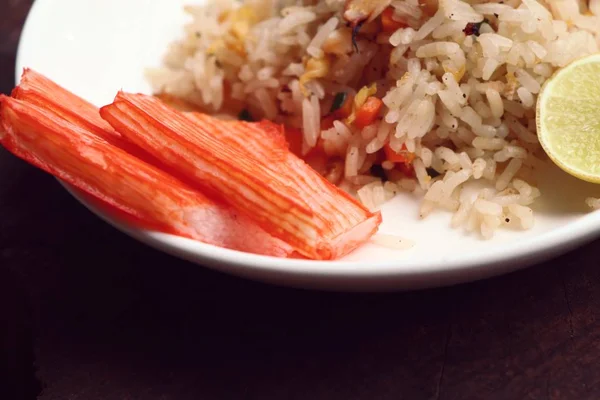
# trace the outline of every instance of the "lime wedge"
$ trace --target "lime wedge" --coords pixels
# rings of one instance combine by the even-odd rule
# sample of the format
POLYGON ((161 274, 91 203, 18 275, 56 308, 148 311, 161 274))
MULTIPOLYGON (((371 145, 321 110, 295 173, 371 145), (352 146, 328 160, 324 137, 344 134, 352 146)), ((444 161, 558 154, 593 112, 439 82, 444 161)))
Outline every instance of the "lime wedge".
POLYGON ((537 107, 537 131, 540 142, 548 156, 562 169, 574 176, 589 182, 600 183, 600 54, 595 54, 575 61, 555 73, 544 85, 538 98, 537 107))

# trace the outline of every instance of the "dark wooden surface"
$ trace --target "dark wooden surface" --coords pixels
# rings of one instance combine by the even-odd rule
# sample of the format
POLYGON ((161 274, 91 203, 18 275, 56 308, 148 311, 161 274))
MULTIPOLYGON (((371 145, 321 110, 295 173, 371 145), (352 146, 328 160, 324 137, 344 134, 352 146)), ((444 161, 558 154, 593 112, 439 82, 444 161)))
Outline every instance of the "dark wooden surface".
MULTIPOLYGON (((144 400, 231 399, 487 399, 600 399, 600 264, 598 260, 599 241, 541 266, 495 279, 450 288, 410 293, 375 295, 330 294, 278 288, 232 278, 175 259, 145 247, 104 224, 72 199, 53 179, 0 150, 0 399, 83 400, 140 399, 144 400)), ((15 46, 30 0, 0 0, 0 92, 12 89, 15 46)))

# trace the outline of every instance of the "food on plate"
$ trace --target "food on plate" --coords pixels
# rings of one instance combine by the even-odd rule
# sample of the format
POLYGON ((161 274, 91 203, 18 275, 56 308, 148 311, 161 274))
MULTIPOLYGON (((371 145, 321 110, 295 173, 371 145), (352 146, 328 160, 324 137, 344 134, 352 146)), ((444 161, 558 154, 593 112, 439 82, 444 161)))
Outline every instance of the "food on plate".
POLYGON ((67 121, 51 111, 51 106, 46 109, 10 97, 1 97, 2 134, 1 142, 9 151, 81 190, 136 218, 147 226, 227 248, 275 256, 287 256, 293 251, 288 245, 270 236, 247 218, 229 207, 212 201, 169 175, 114 146, 85 128, 67 121))
POLYGON ((537 112, 537 130, 540 141, 546 152, 553 161, 567 172, 581 179, 600 184, 600 53, 575 61, 564 68, 547 81, 540 93, 537 112))
POLYGON ((586 202, 589 207, 596 210, 600 210, 600 198, 594 198, 590 197, 586 199, 586 202))
POLYGON ((343 17, 353 28, 359 28, 363 23, 371 21, 381 14, 385 12, 386 8, 391 4, 392 0, 346 0, 344 6, 343 17))
POLYGON ((27 68, 22 73, 20 83, 12 90, 11 97, 27 103, 50 111, 59 117, 79 126, 84 127, 105 140, 121 148, 131 146, 105 121, 101 118, 97 107, 63 88, 43 75, 31 69, 27 68))
POLYGON ((379 212, 371 212, 344 192, 329 183, 288 150, 282 127, 267 121, 256 123, 224 121, 198 113, 182 113, 170 108, 154 97, 119 93, 114 103, 105 107, 101 111, 33 70, 25 70, 21 84, 13 90, 12 97, 0 96, 0 143, 14 154, 111 206, 143 226, 195 239, 206 243, 237 250, 280 257, 301 256, 316 259, 331 259, 343 256, 368 240, 376 232, 381 220, 379 212), (199 190, 204 187, 208 196, 199 190))
POLYGON ((98 108, 84 99, 63 88, 43 75, 27 67, 23 72, 18 86, 13 89, 11 97, 53 112, 59 117, 90 131, 97 136, 105 140, 109 143, 152 164, 156 164, 159 162, 148 154, 128 142, 105 121, 101 118, 98 108))
POLYGON ((205 114, 185 114, 167 106, 157 98, 141 94, 131 94, 120 92, 114 102, 100 110, 101 115, 122 135, 166 164, 181 171, 208 193, 214 194, 249 216, 270 234, 286 242, 302 255, 316 259, 333 259, 344 255, 369 239, 376 231, 381 221, 380 213, 371 213, 355 199, 329 182, 296 156, 289 151, 282 127, 271 122, 250 123, 243 121, 223 121, 205 114))
POLYGON ((162 67, 147 71, 156 95, 176 98, 201 110, 256 120, 267 119, 286 126, 286 135, 295 150, 328 179, 358 197, 372 211, 401 192, 414 192, 422 196, 421 218, 438 209, 453 212, 451 224, 490 238, 502 226, 525 229, 534 225, 533 207, 540 196, 535 173, 549 163, 536 133, 536 102, 542 86, 558 69, 583 56, 598 52, 600 29, 600 1, 496 0, 362 0, 290 1, 250 0, 209 2, 206 6, 186 6, 190 18, 182 38, 169 47, 162 67))

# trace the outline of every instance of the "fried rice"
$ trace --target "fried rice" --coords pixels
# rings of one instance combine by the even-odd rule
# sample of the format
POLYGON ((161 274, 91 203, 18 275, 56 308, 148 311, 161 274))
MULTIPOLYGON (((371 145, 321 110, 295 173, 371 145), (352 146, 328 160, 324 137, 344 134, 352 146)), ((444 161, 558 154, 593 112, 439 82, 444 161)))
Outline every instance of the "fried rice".
MULTIPOLYGON (((490 238, 498 228, 509 226, 528 230, 534 223, 532 206, 541 195, 536 185, 535 172, 547 163, 536 134, 536 98, 545 81, 559 68, 600 48, 600 0, 507 0, 503 1, 463 0, 348 0, 302 1, 248 0, 241 2, 226 0, 184 8, 191 18, 181 39, 170 45, 161 68, 147 71, 156 94, 178 98, 201 109, 258 120, 264 118, 285 124, 291 148, 328 179, 354 194, 368 207, 375 210, 402 190, 422 195, 421 218, 438 209, 452 212, 451 226, 479 232, 485 238, 490 238), (473 182, 484 183, 475 193, 463 189, 473 182)), ((599 208, 598 199, 588 199, 589 206, 599 208)))

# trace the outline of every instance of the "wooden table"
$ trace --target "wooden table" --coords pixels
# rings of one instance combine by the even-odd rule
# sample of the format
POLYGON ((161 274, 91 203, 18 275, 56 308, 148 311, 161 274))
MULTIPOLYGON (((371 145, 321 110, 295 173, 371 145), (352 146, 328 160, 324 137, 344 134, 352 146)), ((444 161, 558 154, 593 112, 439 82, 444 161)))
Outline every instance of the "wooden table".
MULTIPOLYGON (((597 242, 543 265, 495 279, 450 288, 409 293, 374 295, 331 294, 278 288, 232 278, 164 255, 137 243, 99 220, 70 197, 55 180, 0 150, 0 399, 30 399, 55 400, 86 400, 139 399, 145 400, 230 399, 461 399, 600 399, 600 269, 597 242)), ((12 88, 15 52, 19 31, 31 0, 4 0, 0 39, 0 91, 6 93, 12 88)))

